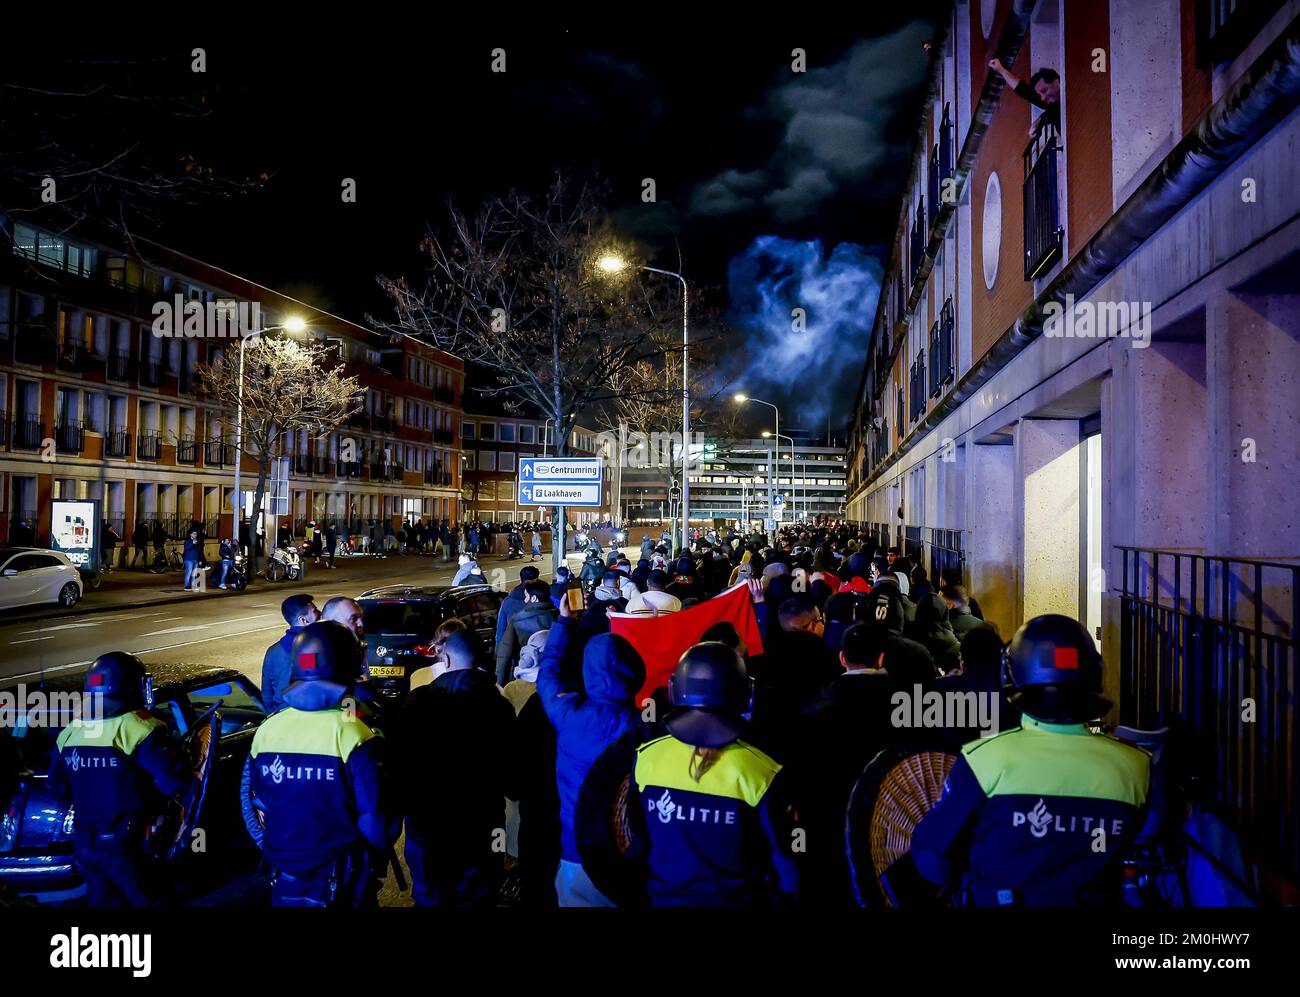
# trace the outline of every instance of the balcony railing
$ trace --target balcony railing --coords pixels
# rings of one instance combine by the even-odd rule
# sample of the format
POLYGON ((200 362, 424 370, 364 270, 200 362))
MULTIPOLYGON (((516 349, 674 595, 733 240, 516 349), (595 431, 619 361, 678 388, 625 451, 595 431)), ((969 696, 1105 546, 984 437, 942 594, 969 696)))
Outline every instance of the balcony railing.
POLYGON ((152 387, 157 387, 162 384, 164 363, 159 359, 145 357, 139 361, 139 380, 141 385, 152 387))
POLYGON ((370 473, 371 480, 393 480, 398 481, 402 480, 404 470, 403 465, 396 463, 375 462, 371 464, 370 473))
POLYGON ((454 405, 455 401, 455 391, 451 387, 435 387, 433 393, 435 400, 445 404, 454 405))
POLYGON ((295 454, 293 457, 293 469, 295 474, 302 475, 311 475, 312 461, 310 455, 306 454, 295 454))
POLYGON ((204 444, 204 463, 211 467, 217 467, 233 463, 233 449, 224 439, 208 439, 204 444))
POLYGON ((124 351, 117 351, 109 355, 107 366, 107 377, 112 380, 125 381, 131 379, 133 363, 129 353, 124 351))
POLYGON ((145 431, 137 435, 137 459, 142 460, 158 461, 160 442, 160 434, 156 431, 145 431))
POLYGON ((1058 167, 1057 158, 1060 146, 1056 130, 1048 125, 1030 142, 1023 153, 1024 179, 1023 195, 1024 211, 1024 280, 1033 280, 1048 270, 1062 254, 1063 230, 1060 224, 1058 192, 1058 167))
POLYGON ((447 444, 452 443, 454 438, 452 430, 448 428, 442 428, 433 430, 433 438, 435 442, 447 444))
POLYGON ((198 460, 199 446, 199 441, 192 436, 183 436, 178 439, 176 450, 177 463, 196 464, 198 460))
POLYGON ((894 285, 895 303, 895 310, 894 319, 896 323, 904 321, 906 313, 908 296, 900 261, 900 268, 895 277, 894 285))
POLYGON ((377 432, 393 432, 398 428, 396 420, 389 416, 376 414, 371 417, 371 425, 373 430, 377 432))
POLYGON ((9 438, 10 417, 8 411, 0 411, 0 446, 6 445, 9 438))
POLYGON ((115 427, 105 434, 104 444, 106 457, 121 458, 129 457, 131 452, 131 435, 128 429, 124 427, 115 427))
POLYGON ((931 397, 938 397, 942 392, 944 386, 954 379, 953 362, 953 349, 954 321, 951 297, 945 302, 940 318, 933 324, 930 336, 929 353, 930 372, 929 393, 931 397))
POLYGON ((350 415, 347 421, 347 425, 354 428, 365 429, 369 429, 371 425, 369 414, 364 412, 358 412, 350 415))
POLYGON ((1200 760, 1195 800, 1223 819, 1240 834, 1245 852, 1273 870, 1254 881, 1275 880, 1278 868, 1293 881, 1300 879, 1300 714, 1296 709, 1296 675, 1300 660, 1300 564, 1210 556, 1188 552, 1119 546, 1123 559, 1119 657, 1125 666, 1120 670, 1119 709, 1121 723, 1143 729, 1176 728, 1191 736, 1189 757, 1200 760), (1255 703, 1255 722, 1242 722, 1242 703, 1255 703))
POLYGON ((198 388, 198 377, 196 371, 192 368, 186 367, 181 370, 178 376, 178 383, 179 391, 184 394, 193 396, 196 392, 198 388))
POLYGON ((911 401, 909 412, 909 421, 914 422, 925 413, 927 404, 925 355, 921 352, 911 366, 911 382, 909 394, 911 401))
POLYGON ((37 450, 42 448, 45 437, 45 424, 39 416, 28 416, 20 415, 13 420, 13 447, 19 449, 37 450))
POLYGON ((911 279, 914 283, 920 270, 927 244, 928 230, 926 224, 926 203, 923 195, 918 202, 914 223, 911 234, 911 242, 910 247, 911 279))
POLYGON ((335 475, 340 478, 345 478, 356 479, 361 477, 363 464, 359 461, 337 461, 335 475))
POLYGON ((1196 47, 1199 63, 1203 68, 1228 61, 1236 57, 1283 4, 1279 0, 1196 0, 1196 47))
POLYGON ((55 434, 56 447, 59 452, 70 454, 79 454, 84 448, 85 425, 83 421, 77 420, 68 420, 56 423, 55 434))
POLYGON ((323 476, 329 475, 330 471, 328 456, 317 454, 312 459, 312 472, 314 475, 323 476))
POLYGON ((905 431, 906 426, 905 413, 905 392, 901 387, 896 396, 896 427, 901 441, 905 431))
POLYGON ((950 104, 945 103, 936 141, 933 145, 929 165, 929 199, 932 213, 937 213, 944 200, 946 182, 953 177, 954 169, 952 150, 952 128, 950 104))
POLYGON ((101 371, 105 370, 105 358, 95 353, 92 348, 83 343, 65 341, 59 344, 57 356, 57 364, 60 369, 78 373, 83 373, 101 371))

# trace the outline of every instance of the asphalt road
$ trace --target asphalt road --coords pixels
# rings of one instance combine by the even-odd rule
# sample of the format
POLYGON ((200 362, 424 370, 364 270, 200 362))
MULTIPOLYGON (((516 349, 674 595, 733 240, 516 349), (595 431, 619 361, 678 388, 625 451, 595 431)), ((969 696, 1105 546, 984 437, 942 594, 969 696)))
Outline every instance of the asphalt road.
MULTIPOLYGON (((311 568, 305 582, 259 583, 243 593, 221 593, 159 605, 132 607, 78 616, 59 617, 0 625, 0 678, 19 677, 81 665, 110 650, 127 650, 150 662, 188 662, 234 666, 259 682, 263 652, 286 628, 278 608, 282 599, 296 591, 311 592, 319 605, 334 595, 354 596, 371 587, 391 583, 449 584, 457 565, 429 557, 390 557, 378 563, 351 565, 341 561, 338 569, 311 568)), ((481 563, 488 581, 505 589, 517 584, 520 567, 531 562, 490 558, 481 563)), ((142 590, 138 601, 156 600, 181 591, 179 580, 142 590)), ((547 579, 551 576, 549 558, 535 562, 547 579)))

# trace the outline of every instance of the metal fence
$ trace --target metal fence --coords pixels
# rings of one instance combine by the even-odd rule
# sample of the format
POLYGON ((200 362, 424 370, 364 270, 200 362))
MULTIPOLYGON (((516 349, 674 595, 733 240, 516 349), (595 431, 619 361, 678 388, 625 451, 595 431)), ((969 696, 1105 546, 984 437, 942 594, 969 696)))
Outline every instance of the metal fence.
POLYGON ((1121 614, 1122 671, 1119 708, 1121 723, 1147 729, 1169 726, 1187 733, 1195 750, 1202 802, 1238 832, 1246 849, 1265 864, 1277 866, 1294 881, 1300 881, 1300 703, 1297 687, 1297 622, 1300 618, 1300 564, 1202 555, 1190 552, 1119 546, 1123 559, 1121 614))
POLYGON ((1024 264, 1024 280, 1032 280, 1047 270, 1061 255, 1063 234, 1059 218, 1057 155, 1060 149, 1057 132, 1048 125, 1029 143, 1023 154, 1024 178, 1023 194, 1024 264))

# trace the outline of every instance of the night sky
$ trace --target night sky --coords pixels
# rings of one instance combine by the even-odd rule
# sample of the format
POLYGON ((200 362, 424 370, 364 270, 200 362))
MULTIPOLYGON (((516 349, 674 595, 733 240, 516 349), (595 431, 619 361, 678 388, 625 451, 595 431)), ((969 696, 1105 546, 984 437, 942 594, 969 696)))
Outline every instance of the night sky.
POLYGON ((161 207, 142 229, 178 249, 357 321, 385 309, 374 274, 419 271, 417 244, 426 226, 440 223, 448 197, 471 208, 485 193, 542 187, 557 168, 596 173, 608 183, 617 226, 644 245, 652 264, 674 268, 679 245, 688 277, 704 301, 729 320, 737 348, 773 377, 743 387, 783 403, 790 421, 823 433, 828 414, 837 427, 848 412, 860 372, 886 242, 893 233, 925 77, 936 10, 910 3, 908 16, 872 12, 854 27, 672 28, 662 18, 619 26, 586 22, 489 31, 394 24, 393 37, 347 31, 251 44, 232 32, 114 51, 60 49, 0 71, 21 85, 83 84, 101 78, 140 94, 171 93, 201 102, 199 118, 100 101, 93 112, 62 123, 62 141, 92 143, 98 153, 134 133, 133 155, 151 157, 166 171, 185 153, 231 180, 267 173, 268 180, 223 198, 161 207), (792 302, 809 308, 809 331, 792 342, 781 318, 792 302), (339 184, 346 176, 357 180, 357 203, 342 203, 339 184), (190 49, 206 48, 207 73, 190 72, 190 49), (806 49, 808 72, 791 72, 791 49, 806 49), (506 73, 490 72, 492 48, 506 49, 506 73), (642 179, 656 180, 657 203, 641 203, 642 179))

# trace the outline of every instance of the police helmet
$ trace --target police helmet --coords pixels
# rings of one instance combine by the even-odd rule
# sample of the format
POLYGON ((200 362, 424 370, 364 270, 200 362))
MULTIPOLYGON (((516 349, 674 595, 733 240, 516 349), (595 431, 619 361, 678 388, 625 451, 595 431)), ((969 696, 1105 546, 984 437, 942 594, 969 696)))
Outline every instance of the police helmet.
POLYGON ((152 680, 139 658, 129 653, 121 651, 110 651, 98 657, 86 673, 84 685, 85 691, 95 698, 100 698, 105 715, 113 716, 134 710, 150 708, 153 704, 152 680))
POLYGON ((1098 718, 1110 708, 1110 702, 1100 695, 1102 684, 1102 661, 1091 636, 1083 625, 1073 618, 1057 614, 1044 614, 1029 620, 1017 631, 1003 654, 1003 685, 1010 691, 1009 702, 1031 716, 1051 722, 1079 722, 1098 718))
POLYGON ((334 620, 320 620, 306 627, 294 637, 290 651, 293 682, 327 681, 345 685, 355 683, 361 675, 364 647, 351 629, 334 620))
POLYGON ((735 649, 720 641, 709 641, 694 645, 682 655, 669 681, 669 699, 675 711, 665 723, 672 736, 690 745, 706 748, 721 747, 737 739, 743 728, 741 715, 750 708, 753 684, 742 658, 735 649))

